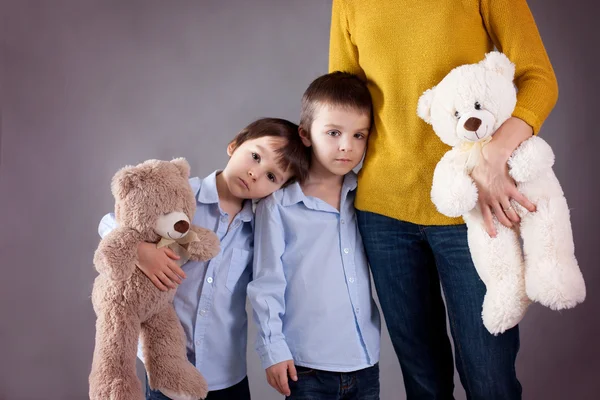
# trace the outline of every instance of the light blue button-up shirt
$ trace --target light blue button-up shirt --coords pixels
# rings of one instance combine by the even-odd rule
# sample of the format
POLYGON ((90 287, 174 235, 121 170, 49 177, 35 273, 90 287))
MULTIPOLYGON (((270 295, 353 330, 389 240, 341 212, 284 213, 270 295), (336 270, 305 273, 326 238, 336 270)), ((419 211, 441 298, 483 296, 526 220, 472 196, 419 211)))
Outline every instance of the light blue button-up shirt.
MULTIPOLYGON (((193 224, 214 230, 221 242, 221 251, 216 257, 206 262, 189 261, 182 267, 187 277, 177 289, 174 301, 175 309, 186 334, 188 358, 204 376, 211 391, 223 389, 234 385, 242 380, 246 375, 247 317, 245 308, 246 302, 246 287, 251 278, 251 268, 253 249, 253 215, 251 201, 246 201, 242 209, 235 217, 228 230, 229 216, 219 208, 215 172, 204 179, 194 178, 190 179, 190 183, 196 194, 197 204, 193 224)), ((117 225, 113 214, 108 214, 102 220, 99 227, 99 232, 102 237, 117 225)), ((138 355, 143 361, 139 348, 138 355)))
POLYGON ((293 359, 296 365, 328 371, 347 372, 366 368, 378 362, 380 347, 380 321, 379 312, 372 296, 368 265, 358 228, 353 204, 357 179, 353 172, 344 177, 339 211, 324 201, 304 194, 298 182, 289 186, 262 200, 256 208, 253 279, 248 286, 248 295, 252 304, 258 326, 257 349, 264 369, 285 360, 293 359))

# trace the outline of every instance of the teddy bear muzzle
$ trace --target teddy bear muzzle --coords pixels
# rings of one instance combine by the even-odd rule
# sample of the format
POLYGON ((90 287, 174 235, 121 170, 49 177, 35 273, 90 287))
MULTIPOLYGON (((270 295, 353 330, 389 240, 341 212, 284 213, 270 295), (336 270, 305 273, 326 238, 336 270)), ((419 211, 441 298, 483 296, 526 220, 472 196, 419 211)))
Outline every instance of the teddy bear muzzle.
POLYGON ((468 141, 475 142, 482 140, 491 135, 496 121, 493 115, 486 110, 477 110, 461 116, 457 128, 457 132, 459 136, 468 141))
POLYGON ((170 239, 179 239, 185 236, 188 232, 190 228, 190 221, 186 214, 176 211, 160 216, 157 220, 155 228, 155 232, 162 237, 170 239))

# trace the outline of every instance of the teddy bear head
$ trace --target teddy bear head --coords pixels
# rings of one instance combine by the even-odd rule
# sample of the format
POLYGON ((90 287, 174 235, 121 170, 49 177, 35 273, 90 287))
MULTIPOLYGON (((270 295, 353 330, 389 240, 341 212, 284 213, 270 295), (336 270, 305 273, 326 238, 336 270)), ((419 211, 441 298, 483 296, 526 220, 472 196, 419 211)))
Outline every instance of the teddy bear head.
POLYGON ((485 59, 478 63, 463 65, 455 68, 442 79, 438 85, 424 92, 419 100, 417 114, 426 122, 432 125, 433 129, 443 142, 453 147, 466 142, 478 142, 490 137, 511 115, 516 104, 516 89, 513 83, 515 71, 514 64, 501 52, 491 52, 485 55, 485 59))
POLYGON ((196 209, 195 197, 189 183, 190 167, 187 161, 181 157, 171 161, 149 160, 135 166, 127 166, 118 171, 112 179, 111 187, 115 202, 115 217, 119 226, 132 228, 144 236, 145 240, 149 242, 156 242, 162 237, 169 239, 179 239, 187 234, 196 209))

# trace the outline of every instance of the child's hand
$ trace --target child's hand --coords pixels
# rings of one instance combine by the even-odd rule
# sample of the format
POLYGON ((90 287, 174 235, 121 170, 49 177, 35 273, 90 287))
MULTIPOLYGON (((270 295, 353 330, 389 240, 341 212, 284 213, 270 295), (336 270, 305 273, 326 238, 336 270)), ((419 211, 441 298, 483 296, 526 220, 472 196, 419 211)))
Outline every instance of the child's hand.
POLYGON ((185 272, 173 261, 180 258, 172 250, 167 247, 157 248, 156 244, 143 242, 139 244, 137 252, 138 256, 138 267, 153 283, 160 291, 166 291, 170 288, 175 290, 177 284, 181 284, 181 279, 185 279, 185 272))
POLYGON ((267 380, 269 384, 284 396, 290 396, 291 394, 288 383, 288 374, 293 381, 297 381, 297 374, 293 360, 288 360, 273 365, 266 369, 267 380))

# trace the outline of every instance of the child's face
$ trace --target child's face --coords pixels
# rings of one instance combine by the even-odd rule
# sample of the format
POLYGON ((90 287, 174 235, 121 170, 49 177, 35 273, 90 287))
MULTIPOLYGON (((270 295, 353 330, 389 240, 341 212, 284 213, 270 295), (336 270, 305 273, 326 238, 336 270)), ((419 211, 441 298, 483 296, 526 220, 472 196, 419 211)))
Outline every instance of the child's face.
POLYGON ((230 159, 222 174, 232 195, 241 199, 258 199, 268 196, 277 190, 292 177, 291 170, 282 170, 277 161, 279 156, 275 151, 286 145, 286 139, 275 137, 262 137, 257 139, 247 140, 235 149, 231 143, 227 150, 230 159))
POLYGON ((301 136, 305 145, 312 146, 312 163, 317 162, 330 172, 336 175, 345 175, 359 164, 365 151, 370 127, 370 115, 356 110, 342 107, 324 105, 317 108, 310 135, 301 129, 301 136))

